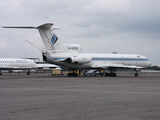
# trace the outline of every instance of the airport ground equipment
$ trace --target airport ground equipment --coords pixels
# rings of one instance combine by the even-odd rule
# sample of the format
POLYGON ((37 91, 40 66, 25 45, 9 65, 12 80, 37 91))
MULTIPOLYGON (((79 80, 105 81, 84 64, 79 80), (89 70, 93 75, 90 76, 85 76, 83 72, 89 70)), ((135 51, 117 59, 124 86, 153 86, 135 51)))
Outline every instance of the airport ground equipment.
POLYGON ((89 71, 84 73, 84 76, 96 76, 94 77, 99 76, 103 76, 104 74, 104 72, 102 71, 91 70, 89 71))
POLYGON ((61 75, 61 69, 52 69, 52 76, 55 75, 61 75))

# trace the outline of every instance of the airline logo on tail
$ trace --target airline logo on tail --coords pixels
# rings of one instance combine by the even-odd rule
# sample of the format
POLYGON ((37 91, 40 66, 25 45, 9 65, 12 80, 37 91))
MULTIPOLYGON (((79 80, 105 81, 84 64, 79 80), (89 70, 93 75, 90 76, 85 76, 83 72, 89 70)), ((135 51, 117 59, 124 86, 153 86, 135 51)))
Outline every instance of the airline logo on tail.
POLYGON ((54 33, 51 39, 52 44, 54 45, 58 39, 56 35, 54 33))

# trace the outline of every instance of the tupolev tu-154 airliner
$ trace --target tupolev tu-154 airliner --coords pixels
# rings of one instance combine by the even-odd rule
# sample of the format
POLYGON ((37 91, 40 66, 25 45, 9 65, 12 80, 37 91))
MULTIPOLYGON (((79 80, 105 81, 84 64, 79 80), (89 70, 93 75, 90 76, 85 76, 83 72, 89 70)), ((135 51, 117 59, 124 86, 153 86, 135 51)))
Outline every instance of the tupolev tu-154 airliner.
MULTIPOLYGON (((145 56, 134 54, 107 54, 87 53, 81 53, 82 48, 81 45, 77 44, 65 44, 61 42, 53 31, 57 29, 56 28, 52 28, 53 24, 54 23, 48 23, 38 26, 12 26, 3 26, 3 28, 19 28, 34 29, 38 29, 39 32, 43 41, 46 51, 47 52, 43 53, 43 57, 44 61, 61 66, 67 68, 74 70, 94 69, 99 70, 107 70, 111 72, 105 72, 106 77, 107 76, 117 76, 116 74, 116 70, 121 69, 133 69, 135 72, 135 76, 138 76, 138 73, 139 69, 143 69, 151 65, 151 63, 145 56)), ((68 76, 77 76, 77 73, 73 72, 73 73, 68 74, 68 76)))

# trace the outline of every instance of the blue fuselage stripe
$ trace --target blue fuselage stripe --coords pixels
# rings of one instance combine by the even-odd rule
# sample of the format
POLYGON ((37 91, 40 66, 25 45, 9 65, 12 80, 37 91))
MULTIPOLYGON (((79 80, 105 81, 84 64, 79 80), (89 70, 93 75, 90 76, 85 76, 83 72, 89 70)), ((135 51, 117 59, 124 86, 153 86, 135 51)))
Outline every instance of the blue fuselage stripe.
POLYGON ((113 61, 111 60, 116 61, 150 61, 148 59, 142 58, 143 59, 139 58, 92 58, 92 60, 107 60, 111 61, 109 60, 113 61))
MULTIPOLYGON (((148 59, 142 58, 143 59, 139 58, 92 58, 92 60, 96 60, 105 61, 103 60, 108 61, 150 61, 148 59)), ((68 58, 52 58, 53 60, 66 59, 68 58)))
POLYGON ((51 58, 54 60, 66 59, 68 58, 51 58))

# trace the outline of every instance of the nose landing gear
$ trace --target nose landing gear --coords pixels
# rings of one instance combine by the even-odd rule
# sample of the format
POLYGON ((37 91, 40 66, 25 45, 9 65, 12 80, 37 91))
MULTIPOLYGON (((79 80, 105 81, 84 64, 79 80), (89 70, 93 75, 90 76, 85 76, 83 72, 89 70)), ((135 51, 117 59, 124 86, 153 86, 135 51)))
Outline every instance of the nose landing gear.
POLYGON ((138 77, 140 75, 137 73, 135 73, 135 76, 138 77))
POLYGON ((139 75, 138 71, 139 73, 139 70, 138 69, 134 69, 136 73, 135 74, 136 77, 140 76, 139 75))

